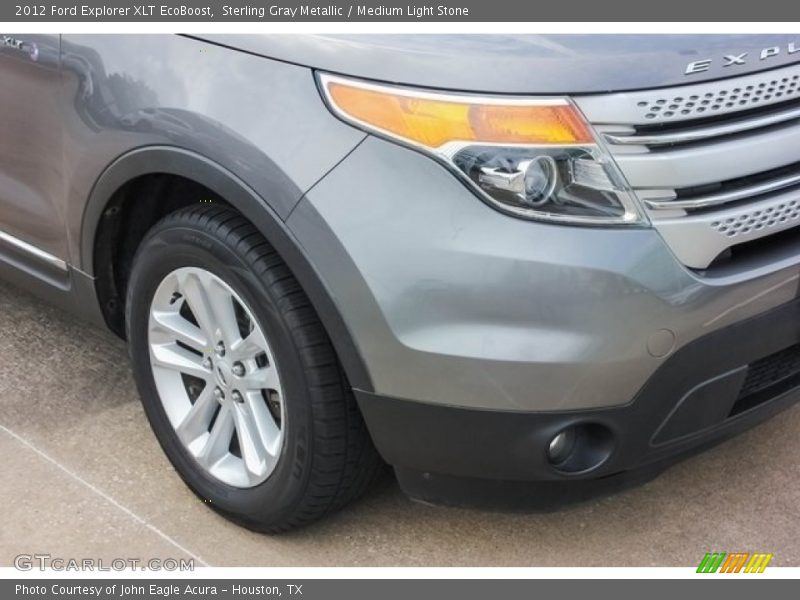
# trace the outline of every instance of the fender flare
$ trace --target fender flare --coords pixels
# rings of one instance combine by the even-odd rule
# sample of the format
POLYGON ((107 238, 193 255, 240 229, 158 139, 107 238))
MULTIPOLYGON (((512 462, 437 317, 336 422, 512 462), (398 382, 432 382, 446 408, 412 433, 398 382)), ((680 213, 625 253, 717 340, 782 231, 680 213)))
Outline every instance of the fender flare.
MULTIPOLYGON (((308 259, 300 244, 284 222, 265 200, 237 176, 208 158, 193 152, 170 146, 147 146, 130 151, 116 159, 100 176, 93 187, 82 218, 79 269, 90 275, 94 275, 94 246, 99 224, 108 202, 123 185, 139 176, 155 174, 170 174, 190 179, 208 188, 231 205, 253 224, 274 247, 286 263, 306 293, 330 337, 351 386, 366 391, 373 391, 372 381, 360 352, 330 293, 319 274, 308 259)), ((278 183, 290 183, 284 175, 278 183)), ((298 202, 302 195, 298 188, 296 194, 298 202)), ((291 192, 284 187, 283 193, 291 192)))

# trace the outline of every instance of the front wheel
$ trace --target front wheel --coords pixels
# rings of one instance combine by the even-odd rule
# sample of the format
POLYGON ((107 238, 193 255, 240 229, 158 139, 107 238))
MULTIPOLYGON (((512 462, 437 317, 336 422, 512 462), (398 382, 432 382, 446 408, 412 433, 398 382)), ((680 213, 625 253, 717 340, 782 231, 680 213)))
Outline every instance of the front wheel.
POLYGON ((227 207, 188 208, 167 216, 149 232, 137 252, 128 286, 127 323, 133 370, 148 419, 165 453, 188 486, 220 513, 254 530, 277 532, 306 524, 340 507, 363 492, 379 470, 380 463, 326 332, 302 289, 280 257, 249 222, 227 207))

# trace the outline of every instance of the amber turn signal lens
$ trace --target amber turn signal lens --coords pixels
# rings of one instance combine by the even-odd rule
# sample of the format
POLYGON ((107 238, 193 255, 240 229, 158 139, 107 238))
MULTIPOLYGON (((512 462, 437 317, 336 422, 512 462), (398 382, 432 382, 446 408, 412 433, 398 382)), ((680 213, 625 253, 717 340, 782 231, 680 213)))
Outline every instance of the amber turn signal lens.
POLYGON ((594 140, 585 122, 572 105, 564 100, 498 101, 494 99, 485 103, 462 101, 456 96, 425 94, 393 93, 390 89, 350 85, 330 80, 325 83, 330 101, 341 114, 363 124, 426 147, 436 149, 449 142, 469 142, 523 144, 591 144, 594 140))

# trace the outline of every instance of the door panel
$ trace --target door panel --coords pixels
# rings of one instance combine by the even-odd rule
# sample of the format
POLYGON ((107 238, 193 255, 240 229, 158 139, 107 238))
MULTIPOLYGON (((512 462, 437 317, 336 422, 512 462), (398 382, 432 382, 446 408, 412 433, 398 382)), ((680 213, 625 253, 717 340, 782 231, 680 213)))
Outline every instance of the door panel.
POLYGON ((16 249, 24 256, 28 247, 33 247, 41 252, 27 252, 32 263, 43 260, 41 251, 66 262, 67 247, 63 214, 64 191, 62 161, 62 111, 60 104, 59 35, 21 35, 0 37, 0 231, 22 242, 16 249))

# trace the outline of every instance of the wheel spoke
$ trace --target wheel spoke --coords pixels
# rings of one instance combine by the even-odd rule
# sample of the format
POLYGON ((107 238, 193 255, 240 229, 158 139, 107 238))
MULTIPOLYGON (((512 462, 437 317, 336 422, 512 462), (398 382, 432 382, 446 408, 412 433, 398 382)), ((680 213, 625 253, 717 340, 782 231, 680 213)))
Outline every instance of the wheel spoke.
POLYGON ((267 453, 258 428, 249 407, 243 404, 234 404, 233 409, 234 421, 242 457, 248 471, 257 477, 261 476, 265 472, 266 466, 267 453))
POLYGON ((245 388, 249 390, 256 390, 269 389, 281 391, 280 385, 276 370, 272 367, 265 367, 248 372, 242 379, 245 388))
POLYGON ((152 317, 157 327, 174 341, 179 341, 196 350, 203 352, 209 348, 209 340, 202 330, 188 321, 176 311, 171 310, 169 311, 153 311, 152 317))
POLYGON ((240 337, 231 294, 213 278, 209 277, 200 278, 195 272, 184 277, 181 283, 181 289, 200 327, 206 335, 212 338, 221 338, 229 348, 240 337))
POLYGON ((262 444, 270 455, 276 458, 280 451, 281 431, 272 414, 269 410, 261 393, 259 392, 251 392, 244 395, 245 405, 250 412, 257 429, 262 444))
POLYGON ((238 340, 231 344, 230 349, 231 355, 233 359, 238 360, 251 359, 260 354, 265 352, 267 348, 267 343, 261 331, 256 327, 245 337, 238 340))
POLYGON ((173 370, 188 375, 194 376, 207 381, 211 374, 210 371, 202 366, 202 358, 196 354, 174 343, 167 343, 165 344, 151 344, 151 352, 153 363, 158 366, 173 370))
POLYGON ((212 386, 207 384, 176 428, 179 437, 187 447, 205 433, 208 432, 208 428, 218 404, 213 394, 212 386))
POLYGON ((221 459, 228 455, 230 445, 235 428, 232 412, 229 406, 222 405, 204 446, 198 457, 199 462, 209 468, 213 466, 221 459))
POLYGON ((219 331, 222 339, 228 347, 234 344, 236 340, 240 339, 239 327, 234 307, 234 300, 228 291, 221 286, 213 279, 207 287, 208 297, 212 312, 216 318, 219 331))

